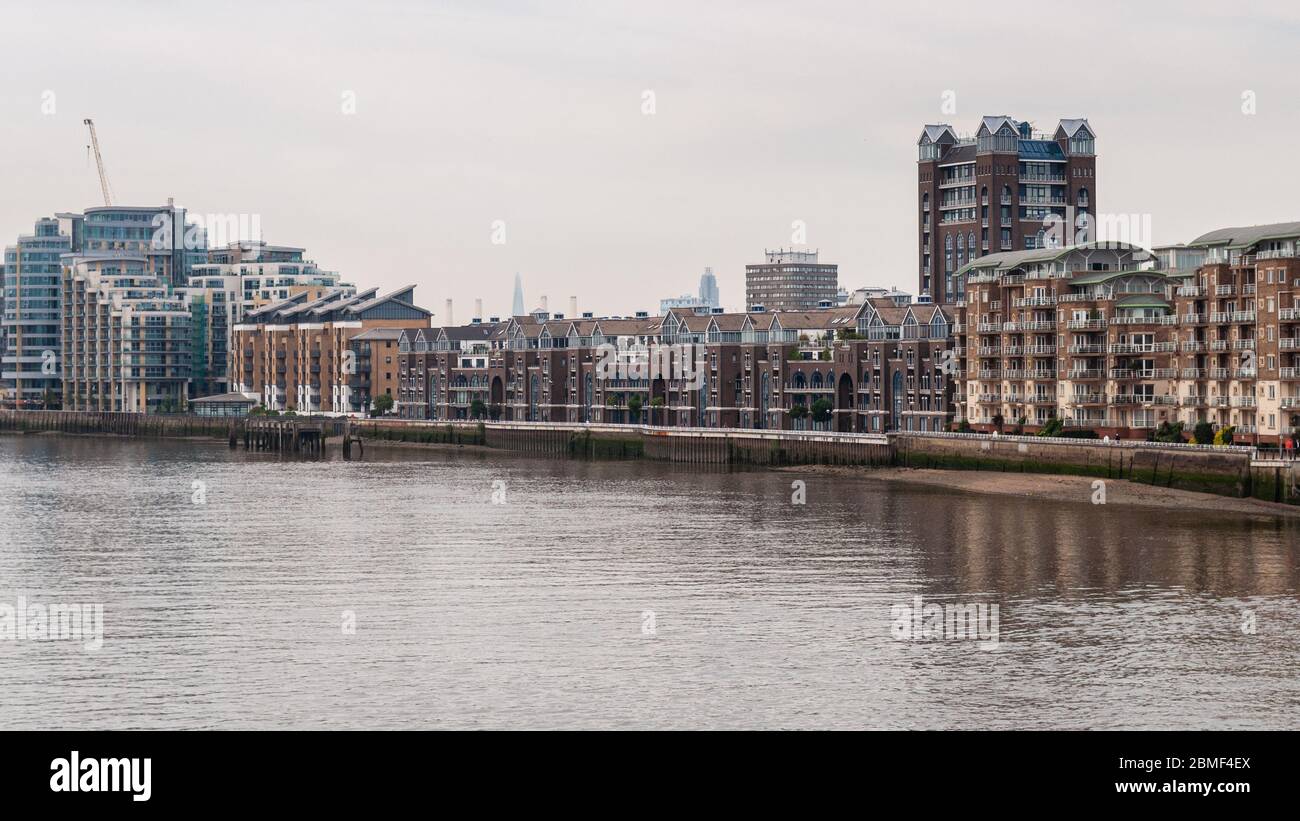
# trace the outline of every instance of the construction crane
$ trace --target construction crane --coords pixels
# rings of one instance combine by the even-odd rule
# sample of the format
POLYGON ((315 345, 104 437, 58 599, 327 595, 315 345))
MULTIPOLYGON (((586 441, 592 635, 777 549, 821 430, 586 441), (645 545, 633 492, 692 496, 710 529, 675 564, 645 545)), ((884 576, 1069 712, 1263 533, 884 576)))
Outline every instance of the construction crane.
POLYGON ((112 201, 111 189, 106 175, 94 124, 92 119, 86 118, 83 123, 88 126, 94 154, 96 162, 105 205, 112 206, 112 201))

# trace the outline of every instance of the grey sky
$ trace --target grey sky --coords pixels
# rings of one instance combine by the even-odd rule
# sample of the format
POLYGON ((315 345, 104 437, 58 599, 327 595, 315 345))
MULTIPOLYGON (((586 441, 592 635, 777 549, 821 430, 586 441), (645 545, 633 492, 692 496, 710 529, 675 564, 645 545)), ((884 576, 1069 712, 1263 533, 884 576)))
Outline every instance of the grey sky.
POLYGON ((456 299, 456 320, 468 321, 475 296, 494 314, 508 313, 515 271, 521 272, 530 309, 544 292, 559 312, 576 293, 583 311, 656 310, 659 298, 694 290, 704 266, 713 266, 728 308, 743 302, 743 266, 768 248, 789 244, 793 219, 807 222, 808 244, 840 266, 841 284, 916 287, 915 141, 923 123, 947 120, 968 133, 982 114, 1008 114, 1050 129, 1061 116, 1087 116, 1098 133, 1098 203, 1102 212, 1151 213, 1156 243, 1182 241, 1219 226, 1300 219, 1291 149, 1300 121, 1300 12, 1287 3, 910 3, 262 3, 6 4, 0 66, 0 241, 7 245, 42 215, 101 203, 82 118, 95 117, 112 186, 122 204, 156 204, 170 196, 197 213, 257 212, 268 241, 305 246, 316 261, 362 286, 417 283, 419 301, 442 319, 444 298, 456 299), (493 220, 506 221, 506 244, 492 245, 493 220), (941 114, 942 94, 956 92, 956 115, 941 114), (1245 90, 1256 92, 1257 114, 1241 113, 1245 90), (356 114, 342 113, 343 92, 355 92, 356 114), (642 114, 644 90, 655 92, 655 114, 642 114), (55 114, 41 113, 46 90, 54 92, 55 114))

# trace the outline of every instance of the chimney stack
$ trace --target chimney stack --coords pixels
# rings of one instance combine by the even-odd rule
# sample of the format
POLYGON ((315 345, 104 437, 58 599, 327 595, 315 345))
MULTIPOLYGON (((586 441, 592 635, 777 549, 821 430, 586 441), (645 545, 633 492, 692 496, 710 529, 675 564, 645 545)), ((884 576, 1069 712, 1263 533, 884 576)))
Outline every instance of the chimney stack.
POLYGON ((454 325, 453 314, 453 299, 447 298, 445 305, 445 313, 444 326, 450 326, 454 325))
POLYGON ((546 295, 542 295, 540 298, 540 307, 542 311, 548 311, 548 299, 546 295))
POLYGON ((483 315, 482 306, 482 298, 475 298, 475 307, 474 318, 480 321, 483 315))
POLYGON ((570 297, 569 306, 569 316, 574 317, 578 317, 577 296, 575 295, 570 297))

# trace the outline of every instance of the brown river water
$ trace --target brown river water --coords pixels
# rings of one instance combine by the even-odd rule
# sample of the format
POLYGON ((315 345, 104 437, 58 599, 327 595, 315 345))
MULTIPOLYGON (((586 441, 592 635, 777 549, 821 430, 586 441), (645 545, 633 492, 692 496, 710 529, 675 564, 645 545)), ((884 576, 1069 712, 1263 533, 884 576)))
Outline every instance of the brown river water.
POLYGON ((860 476, 718 471, 654 463, 546 461, 466 451, 368 451, 364 460, 286 460, 209 443, 0 435, 0 728, 1300 728, 1300 525, 1263 516, 1227 515, 1201 503, 1173 511, 973 493, 860 476), (20 604, 100 606, 103 643, 4 630, 5 606, 16 616, 20 604), (915 605, 984 607, 981 639, 919 629, 915 605))

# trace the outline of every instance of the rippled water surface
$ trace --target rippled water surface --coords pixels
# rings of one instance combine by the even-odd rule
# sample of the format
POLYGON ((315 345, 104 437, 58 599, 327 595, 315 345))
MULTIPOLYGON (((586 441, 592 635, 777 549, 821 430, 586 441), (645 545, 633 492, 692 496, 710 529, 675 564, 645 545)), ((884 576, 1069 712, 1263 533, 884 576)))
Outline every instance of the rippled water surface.
POLYGON ((543 461, 465 451, 372 451, 364 461, 287 461, 203 443, 0 435, 0 602, 102 603, 105 644, 94 652, 73 641, 0 640, 0 728, 443 728, 508 727, 783 728, 1300 728, 1300 530, 1294 522, 1223 514, 1200 503, 1178 511, 1035 501, 837 475, 707 471, 659 464, 543 461), (899 641, 890 609, 919 597, 935 604, 997 603, 1001 641, 994 650, 961 640, 899 641), (807 481, 807 504, 791 505, 791 481, 807 481), (496 481, 505 481, 504 504, 491 503, 496 481), (1243 632, 1247 611, 1254 611, 1254 634, 1243 632), (195 504, 195 481, 202 482, 206 503, 195 504))

